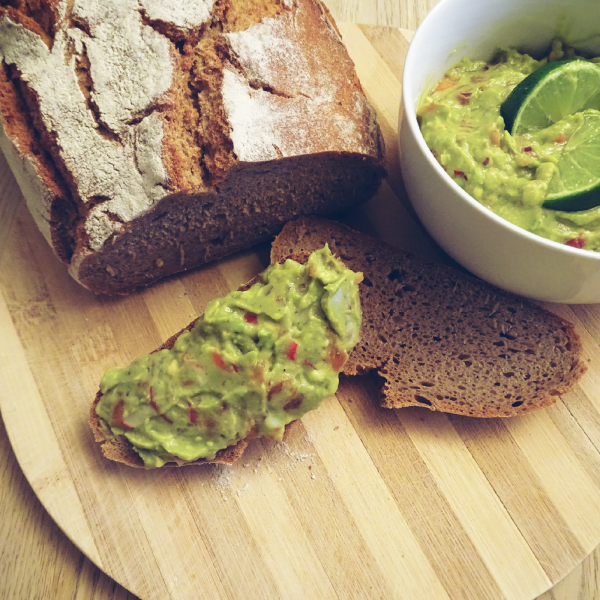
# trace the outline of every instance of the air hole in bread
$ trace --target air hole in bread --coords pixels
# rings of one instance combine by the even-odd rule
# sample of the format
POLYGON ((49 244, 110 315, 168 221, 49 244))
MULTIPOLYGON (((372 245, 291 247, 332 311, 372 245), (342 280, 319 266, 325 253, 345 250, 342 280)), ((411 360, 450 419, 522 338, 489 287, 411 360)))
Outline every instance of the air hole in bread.
POLYGON ((520 401, 516 401, 510 406, 514 407, 517 407, 522 405, 523 403, 523 401, 519 400, 520 401))
POLYGON ((426 398, 422 396, 418 395, 415 395, 414 397, 416 401, 420 403, 425 405, 430 406, 432 405, 432 402, 426 398))
POLYGON ((398 281, 401 277, 401 273, 398 268, 394 268, 388 275, 388 279, 391 281, 398 281))
POLYGON ((514 376, 514 372, 507 372, 502 374, 504 375, 504 376, 508 378, 509 378, 514 376))

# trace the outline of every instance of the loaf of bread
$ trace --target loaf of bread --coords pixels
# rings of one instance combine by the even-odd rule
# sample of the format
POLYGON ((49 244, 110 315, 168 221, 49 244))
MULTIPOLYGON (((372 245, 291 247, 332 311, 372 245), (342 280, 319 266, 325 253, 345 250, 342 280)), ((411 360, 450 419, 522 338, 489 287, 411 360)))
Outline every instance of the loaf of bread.
POLYGON ((319 0, 0 0, 0 145, 21 188, 36 223, 75 279, 95 293, 123 294, 165 276, 213 260, 272 237, 290 219, 303 214, 331 214, 364 201, 376 191, 384 174, 382 136, 336 27, 319 0))
POLYGON ((522 298, 509 294, 447 266, 426 260, 331 221, 304 217, 287 224, 272 246, 272 261, 293 252, 310 251, 327 243, 331 249, 351 270, 364 272, 364 281, 360 288, 363 317, 361 340, 350 355, 343 372, 352 376, 375 369, 384 380, 381 406, 392 408, 423 406, 433 410, 478 417, 506 417, 523 414, 553 404, 558 396, 571 390, 586 370, 582 360, 580 339, 570 323, 522 298))

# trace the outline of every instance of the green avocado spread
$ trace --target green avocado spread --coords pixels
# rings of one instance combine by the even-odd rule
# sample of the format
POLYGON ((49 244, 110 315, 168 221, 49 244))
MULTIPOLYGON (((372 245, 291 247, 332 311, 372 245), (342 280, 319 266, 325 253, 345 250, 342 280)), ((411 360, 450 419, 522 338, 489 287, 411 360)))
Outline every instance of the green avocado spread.
POLYGON ((287 424, 319 406, 320 402, 337 390, 339 373, 350 351, 358 341, 361 323, 361 312, 358 288, 362 275, 354 273, 337 260, 327 246, 312 253, 304 266, 291 260, 269 267, 259 281, 246 291, 234 291, 225 297, 211 301, 192 329, 181 334, 172 348, 142 356, 124 368, 111 368, 105 374, 100 385, 102 396, 96 408, 107 438, 124 434, 149 469, 169 462, 183 463, 201 458, 213 459, 218 451, 233 445, 250 434, 280 440, 287 424))
POLYGON ((491 63, 462 58, 421 101, 417 114, 424 139, 438 161, 459 186, 487 208, 521 228, 551 240, 600 252, 600 207, 574 212, 554 210, 542 206, 559 157, 570 137, 577 134, 585 121, 599 112, 591 108, 571 115, 538 132, 512 136, 507 130, 499 109, 509 94, 525 77, 551 60, 575 58, 574 52, 555 39, 550 56, 539 61, 513 49, 501 49, 491 63))

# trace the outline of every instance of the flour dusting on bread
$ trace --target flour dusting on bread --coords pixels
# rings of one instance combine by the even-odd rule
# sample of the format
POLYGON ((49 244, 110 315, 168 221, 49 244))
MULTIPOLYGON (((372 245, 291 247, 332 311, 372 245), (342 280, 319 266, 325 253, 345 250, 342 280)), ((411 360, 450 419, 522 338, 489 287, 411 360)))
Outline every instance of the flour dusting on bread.
POLYGON ((163 0, 140 0, 145 14, 150 20, 159 21, 173 25, 183 32, 197 29, 209 22, 211 18, 211 14, 214 4, 214 0, 178 0, 170 2, 166 2, 163 0))
MULTIPOLYGON (((119 99, 118 89, 110 90, 104 75, 97 75, 98 94, 94 93, 92 100, 99 107, 101 123, 114 128, 113 132, 121 135, 123 141, 116 141, 104 135, 80 88, 76 68, 76 59, 70 37, 65 29, 58 29, 51 50, 40 37, 5 14, 0 23, 0 53, 6 62, 15 66, 39 103, 41 117, 48 136, 54 139, 56 144, 55 159, 65 172, 69 173, 79 199, 86 204, 95 203, 95 198, 108 198, 102 204, 92 209, 86 223, 90 247, 97 250, 118 226, 120 221, 129 221, 150 207, 153 202, 144 189, 143 177, 136 165, 134 126, 125 123, 134 113, 146 109, 149 103, 165 92, 164 75, 157 78, 164 83, 147 94, 139 92, 144 88, 139 77, 133 77, 135 67, 127 68, 128 61, 105 55, 115 30, 93 29, 105 43, 99 44, 97 40, 87 39, 84 45, 95 73, 110 72, 112 77, 124 83, 125 91, 138 90, 128 110, 123 99, 119 99), (64 62, 70 54, 70 61, 64 62)), ((151 53, 127 45, 122 51, 130 51, 130 62, 136 61, 138 71, 152 72, 151 53)), ((136 40, 137 33, 130 19, 121 33, 123 39, 136 40)), ((163 45, 160 60, 164 66, 170 64, 168 45, 163 45)), ((90 27, 93 28, 93 13, 89 11, 79 15, 82 19, 90 15, 90 27)), ((160 44, 154 44, 153 49, 155 53, 160 51, 160 44)), ((137 12, 139 21, 139 31, 143 26, 137 12)))
POLYGON ((329 62, 302 51, 309 39, 296 22, 303 14, 299 8, 298 13, 285 12, 276 18, 268 18, 244 31, 234 32, 225 35, 233 51, 236 64, 241 65, 241 75, 229 70, 224 71, 223 99, 231 128, 235 151, 242 160, 266 160, 303 153, 309 147, 321 152, 333 148, 339 151, 358 151, 366 154, 376 152, 377 137, 363 134, 372 130, 373 112, 367 110, 367 103, 360 89, 356 89, 348 106, 348 114, 341 110, 337 97, 343 89, 335 78, 328 77, 331 67, 329 62), (361 127, 365 121, 368 128, 361 127))

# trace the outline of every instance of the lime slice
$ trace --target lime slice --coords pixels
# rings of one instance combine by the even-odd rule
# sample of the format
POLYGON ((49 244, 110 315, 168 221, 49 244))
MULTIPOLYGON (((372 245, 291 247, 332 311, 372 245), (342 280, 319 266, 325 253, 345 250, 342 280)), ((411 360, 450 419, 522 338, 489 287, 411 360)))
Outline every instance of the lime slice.
POLYGON ((533 72, 517 85, 501 106, 501 114, 504 119, 506 128, 512 135, 530 133, 543 129, 570 115, 588 108, 600 109, 600 66, 583 60, 569 60, 549 63, 533 72))
POLYGON ((556 165, 556 171, 549 184, 546 197, 542 205, 545 208, 570 212, 586 210, 600 205, 600 112, 593 110, 587 110, 582 113, 582 120, 579 126, 570 136, 556 165))

